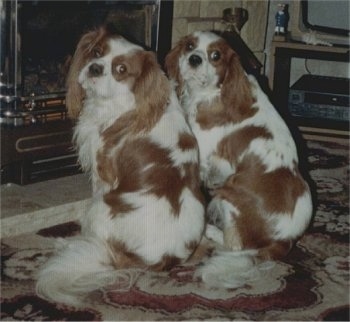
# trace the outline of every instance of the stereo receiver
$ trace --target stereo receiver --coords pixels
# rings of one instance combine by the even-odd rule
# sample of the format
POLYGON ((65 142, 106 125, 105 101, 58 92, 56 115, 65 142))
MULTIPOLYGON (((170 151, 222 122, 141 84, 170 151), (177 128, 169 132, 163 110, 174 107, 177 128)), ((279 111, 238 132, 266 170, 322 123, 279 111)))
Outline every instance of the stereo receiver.
POLYGON ((313 119, 314 121, 321 120, 339 121, 343 123, 345 122, 349 122, 349 79, 345 78, 308 75, 304 75, 289 89, 289 95, 288 108, 290 113, 293 117, 313 119))

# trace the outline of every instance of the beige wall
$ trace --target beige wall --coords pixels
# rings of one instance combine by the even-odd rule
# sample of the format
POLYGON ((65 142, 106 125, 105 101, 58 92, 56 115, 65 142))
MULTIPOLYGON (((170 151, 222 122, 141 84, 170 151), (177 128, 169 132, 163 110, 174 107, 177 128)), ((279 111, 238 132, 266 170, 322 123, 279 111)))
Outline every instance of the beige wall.
POLYGON ((224 30, 225 26, 222 22, 222 13, 224 9, 229 8, 241 7, 247 10, 249 18, 247 22, 243 27, 241 31, 241 35, 249 47, 255 54, 261 63, 265 64, 265 56, 264 52, 265 40, 265 34, 267 26, 268 12, 268 0, 233 0, 229 1, 225 0, 174 0, 173 36, 172 41, 173 45, 182 37, 197 30, 224 30))

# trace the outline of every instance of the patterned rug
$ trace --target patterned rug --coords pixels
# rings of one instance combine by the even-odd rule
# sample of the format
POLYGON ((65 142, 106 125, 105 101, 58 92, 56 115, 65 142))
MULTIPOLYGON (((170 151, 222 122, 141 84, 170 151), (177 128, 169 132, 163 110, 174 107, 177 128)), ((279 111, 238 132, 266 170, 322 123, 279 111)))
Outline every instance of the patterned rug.
POLYGON ((316 187, 315 214, 313 223, 305 235, 283 262, 278 262, 272 269, 262 272, 262 276, 251 284, 235 289, 209 288, 193 278, 195 267, 190 264, 175 267, 170 272, 160 273, 145 272, 140 275, 135 285, 129 291, 119 292, 113 286, 93 293, 86 299, 86 308, 82 309, 47 302, 35 296, 33 276, 38 268, 52 252, 55 239, 59 237, 68 237, 79 233, 79 224, 69 223, 40 231, 36 233, 19 236, 2 240, 1 320, 36 320, 37 321, 60 320, 85 321, 116 320, 282 320, 314 320, 349 321, 349 149, 347 145, 312 141, 308 143, 308 171, 316 187))

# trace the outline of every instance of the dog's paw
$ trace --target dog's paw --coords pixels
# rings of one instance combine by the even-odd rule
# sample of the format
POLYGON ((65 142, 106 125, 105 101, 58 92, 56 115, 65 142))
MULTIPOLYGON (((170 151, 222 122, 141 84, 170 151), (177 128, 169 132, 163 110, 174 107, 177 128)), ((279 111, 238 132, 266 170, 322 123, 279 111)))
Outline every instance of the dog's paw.
POLYGON ((208 171, 206 176, 205 179, 205 186, 209 189, 213 190, 223 186, 224 182, 225 182, 226 178, 217 167, 212 166, 208 171))
POLYGON ((224 245, 224 238, 223 231, 218 228, 217 227, 210 224, 209 224, 206 226, 205 237, 221 245, 224 245))
POLYGON ((235 224, 234 224, 226 229, 225 228, 223 235, 224 235, 223 240, 224 238, 224 245, 229 249, 233 251, 239 251, 243 249, 243 247, 241 241, 240 234, 235 224))
POLYGON ((218 198, 214 198, 208 205, 206 213, 209 223, 221 229, 223 229, 223 225, 222 214, 223 213, 222 200, 218 198))
POLYGON ((235 173, 235 167, 226 160, 221 158, 214 154, 209 157, 207 165, 205 168, 204 176, 203 177, 205 186, 209 189, 216 189, 222 187, 225 183, 228 177, 235 173))

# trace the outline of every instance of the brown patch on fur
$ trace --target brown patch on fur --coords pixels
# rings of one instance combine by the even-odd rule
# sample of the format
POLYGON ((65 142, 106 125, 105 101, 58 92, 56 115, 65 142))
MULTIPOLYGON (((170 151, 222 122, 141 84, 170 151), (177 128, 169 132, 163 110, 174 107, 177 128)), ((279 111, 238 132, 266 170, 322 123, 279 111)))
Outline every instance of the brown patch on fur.
POLYGON ((219 39, 219 40, 210 44, 209 45, 207 49, 207 54, 209 58, 211 64, 216 68, 217 74, 219 77, 218 83, 217 84, 218 86, 223 83, 226 76, 228 66, 230 66, 230 62, 232 58, 232 56, 236 54, 224 39, 219 39), (220 53, 220 59, 218 60, 210 60, 211 54, 215 51, 220 53))
POLYGON ((101 180, 107 183, 112 187, 115 181, 117 180, 118 176, 118 169, 114 169, 113 162, 112 160, 107 157, 99 151, 96 158, 97 160, 97 171, 101 180))
POLYGON ((211 62, 217 70, 219 77, 219 84, 221 84, 221 101, 230 116, 230 118, 234 123, 239 122, 254 115, 257 112, 252 107, 255 102, 255 100, 252 95, 251 87, 246 75, 241 64, 238 56, 234 50, 227 44, 225 40, 222 39, 210 45, 208 50, 219 50, 221 53, 221 58, 219 62, 211 62))
POLYGON ((293 242, 289 240, 284 241, 282 240, 280 241, 272 241, 267 247, 260 249, 259 250, 257 257, 261 260, 277 260, 281 259, 287 255, 291 249, 293 245, 293 242))
POLYGON ((200 185, 199 166, 197 163, 184 163, 183 166, 184 175, 182 179, 186 187, 190 189, 190 190, 199 202, 205 205, 205 199, 203 194, 200 188, 201 184, 200 185))
POLYGON ((98 50, 101 55, 105 55, 109 49, 107 45, 106 40, 110 35, 105 28, 102 27, 97 30, 89 32, 83 35, 78 44, 71 63, 66 83, 67 88, 66 99, 66 104, 70 117, 74 119, 78 117, 82 107, 83 100, 85 96, 85 92, 78 82, 78 78, 79 74, 88 61, 90 61, 94 56, 95 51, 98 50))
POLYGON ((128 249, 124 243, 116 240, 108 239, 107 243, 112 253, 112 258, 114 265, 116 269, 131 268, 143 268, 147 267, 147 266, 140 256, 139 256, 128 249))
POLYGON ((199 240, 194 240, 186 244, 186 248, 189 250, 190 254, 188 261, 190 263, 194 264, 194 263, 198 264, 203 258, 211 256, 211 255, 215 249, 215 248, 211 241, 208 240, 204 238, 204 239, 197 241, 199 240))
POLYGON ((192 240, 194 241, 188 242, 186 243, 186 247, 191 253, 194 252, 197 247, 199 243, 197 240, 192 240))
MULTIPOLYGON (((243 188, 239 187, 220 192, 221 197, 233 203, 241 212, 240 216, 235 216, 235 224, 232 233, 229 226, 224 232, 224 237, 225 243, 232 242, 230 238, 232 234, 238 234, 241 246, 241 249, 258 249, 257 259, 262 260, 275 260, 280 259, 287 255, 293 245, 292 241, 286 240, 275 241, 271 237, 271 230, 268 223, 261 214, 264 212, 263 206, 259 203, 258 198, 253 192, 249 192, 243 188)), ((224 245, 230 248, 235 245, 228 244, 224 245)))
POLYGON ((168 255, 164 255, 159 263, 156 264, 151 266, 150 268, 154 271, 165 271, 169 270, 175 266, 180 264, 182 261, 181 259, 175 256, 168 255))
MULTIPOLYGON (((118 179, 118 187, 105 195, 105 201, 111 208, 113 216, 118 215, 120 210, 128 210, 131 205, 120 205, 120 194, 128 192, 133 192, 148 188, 148 193, 153 193, 159 198, 163 197, 167 198, 173 209, 174 215, 178 215, 181 207, 180 196, 185 186, 187 186, 198 195, 200 194, 199 189, 199 177, 197 183, 191 181, 196 179, 198 175, 191 178, 194 174, 195 169, 189 165, 184 167, 185 172, 188 171, 187 175, 183 178, 180 173, 180 169, 174 166, 170 157, 168 150, 164 149, 144 138, 126 140, 115 154, 109 155, 110 147, 117 140, 112 136, 104 139, 106 140, 105 150, 100 151, 98 158, 98 167, 101 178, 112 185, 117 177, 118 179)), ((120 134, 116 132, 117 137, 120 134)))
POLYGON ((137 116, 137 110, 133 110, 128 112, 127 112, 122 115, 109 127, 101 133, 104 143, 105 141, 104 149, 109 150, 119 144, 123 138, 132 133, 132 128, 134 120, 137 116))
POLYGON ((190 35, 182 38, 178 42, 175 46, 167 55, 165 59, 165 69, 170 79, 175 80, 177 83, 176 92, 179 98, 181 96, 183 89, 183 80, 181 74, 180 75, 179 60, 180 56, 188 51, 189 51, 189 45, 193 45, 193 48, 197 47, 198 40, 195 36, 190 35))
POLYGON ((197 111, 196 120, 197 122, 203 130, 208 130, 214 127, 232 123, 232 121, 224 106, 219 98, 210 103, 206 102, 199 103, 197 107, 197 111))
MULTIPOLYGON (((242 249, 261 249, 260 258, 265 259, 275 259, 280 258, 287 254, 291 247, 291 241, 275 241, 271 238, 274 222, 266 218, 267 215, 274 216, 281 214, 288 214, 292 215, 298 198, 304 194, 308 189, 307 185, 302 178, 296 166, 293 170, 283 167, 277 169, 266 173, 266 168, 257 155, 249 154, 237 166, 236 173, 229 177, 222 188, 215 190, 215 197, 226 200, 234 205, 241 212, 238 216, 232 214, 236 226, 231 229, 236 229, 239 235, 242 249)), ((234 152, 226 153, 229 158, 236 159, 237 157, 234 152)), ((242 140, 242 146, 238 145, 237 150, 244 150, 244 143, 242 140)), ((259 133, 252 129, 246 133, 249 139, 249 133, 259 133)), ((230 229, 229 227, 227 233, 226 239, 230 239, 230 229)))
POLYGON ((119 179, 119 173, 117 173, 121 170, 117 168, 115 162, 113 162, 113 158, 109 158, 108 152, 119 145, 124 138, 130 135, 133 123, 136 117, 136 111, 134 110, 124 114, 116 120, 113 125, 106 129, 101 135, 105 144, 103 148, 97 154, 97 170, 100 178, 112 187, 117 177, 119 179))
POLYGON ((127 214, 132 211, 136 210, 137 208, 131 204, 129 204, 122 198, 121 194, 115 193, 117 189, 114 189, 104 195, 104 202, 111 207, 111 211, 113 218, 116 214, 117 215, 121 216, 127 214))
MULTIPOLYGON (((241 212, 238 217, 233 214, 235 223, 235 229, 239 232, 242 249, 254 249, 264 247, 270 243, 269 233, 269 229, 261 213, 263 211, 262 207, 257 200, 259 197, 243 186, 237 185, 230 185, 226 184, 225 186, 217 191, 216 197, 226 200, 234 205, 241 212)), ((230 230, 229 226, 226 230, 230 230)), ((224 232, 228 234, 228 231, 224 232)))
POLYGON ((189 133, 188 133, 182 132, 184 133, 180 133, 179 137, 178 146, 180 149, 184 151, 193 149, 197 149, 197 141, 195 137, 189 133))
POLYGON ((113 263, 116 269, 131 268, 148 268, 154 271, 166 271, 171 269, 175 266, 181 264, 183 260, 175 256, 167 254, 163 255, 161 260, 157 263, 152 265, 147 265, 143 259, 138 255, 132 251, 128 249, 125 243, 115 240, 109 239, 107 242, 110 249, 112 253, 111 255, 113 263))
MULTIPOLYGON (((102 133, 104 147, 97 153, 97 167, 100 178, 112 187, 117 179, 118 181, 118 186, 110 192, 105 195, 105 201, 112 209, 113 216, 133 210, 132 206, 124 202, 120 199, 119 195, 126 192, 134 192, 145 188, 149 188, 148 192, 153 193, 160 198, 165 196, 172 206, 175 216, 179 213, 181 206, 179 198, 184 188, 187 187, 202 204, 204 204, 204 197, 200 190, 199 168, 197 163, 185 163, 179 167, 175 167, 170 156, 170 151, 161 147, 145 138, 136 138, 132 132, 132 125, 138 112, 134 110, 124 114, 110 127, 102 133), (114 149, 113 153, 110 152, 114 149)), ((179 136, 178 145, 185 149, 197 149, 197 142, 194 137, 189 134, 184 133, 179 136)))
POLYGON ((230 164, 236 165, 238 157, 247 149, 252 140, 259 138, 269 139, 273 138, 271 134, 265 127, 251 126, 247 126, 226 136, 219 142, 216 151, 218 156, 229 161, 230 164))
POLYGON ((188 263, 193 264, 197 264, 207 257, 211 257, 216 248, 211 241, 207 240, 208 239, 203 238, 201 242, 196 248, 192 254, 187 262, 188 263))
POLYGON ((236 173, 227 180, 225 187, 243 187, 247 192, 251 192, 257 195, 263 202, 263 206, 269 213, 282 212, 292 213, 294 209, 297 198, 303 194, 307 189, 307 185, 303 180, 299 172, 296 163, 292 172, 289 168, 281 167, 266 173, 266 168, 258 157, 252 154, 245 156, 243 160, 238 164, 238 158, 248 147, 252 140, 259 138, 269 139, 273 139, 271 134, 265 127, 251 126, 247 126, 223 138, 219 143, 217 149, 217 155, 222 158, 227 160, 232 164, 236 166, 236 173))
POLYGON ((225 200, 231 203, 240 211, 240 215, 234 217, 235 224, 235 228, 239 233, 242 249, 261 249, 260 257, 266 259, 275 259, 284 256, 289 250, 291 246, 290 241, 275 241, 271 239, 273 221, 266 220, 266 214, 273 216, 280 213, 291 215, 294 210, 297 199, 308 189, 306 184, 303 180, 298 172, 294 173, 289 169, 285 168, 280 168, 265 174, 265 167, 261 162, 257 156, 248 155, 237 168, 237 172, 228 179, 223 187, 216 190, 216 196, 225 200))
POLYGON ((132 88, 136 98, 137 118, 135 124, 135 132, 137 133, 144 130, 148 131, 157 123, 163 114, 168 102, 171 90, 169 82, 165 75, 161 70, 156 60, 154 53, 145 51, 141 51, 134 55, 136 61, 142 61, 142 67, 139 75, 135 80, 134 86, 132 88))
POLYGON ((170 94, 170 85, 166 77, 160 68, 156 60, 154 53, 141 50, 129 55, 121 55, 114 58, 112 64, 113 75, 117 82, 125 82, 129 85, 130 90, 134 92, 136 101, 136 112, 134 121, 131 125, 134 133, 137 133, 141 131, 149 131, 159 120, 163 114, 168 102, 170 94), (126 70, 122 73, 117 72, 117 65, 123 65, 126 70))
POLYGON ((281 167, 265 174, 266 168, 257 156, 251 155, 247 155, 237 167, 236 170, 236 174, 232 175, 227 181, 225 186, 241 187, 245 190, 250 192, 257 196, 261 203, 259 207, 263 207, 268 213, 291 213, 294 211, 296 200, 305 193, 308 189, 307 185, 301 176, 297 168, 294 168, 292 172, 289 168, 281 167))
POLYGON ((262 202, 261 206, 270 213, 292 213, 295 207, 295 202, 307 189, 307 185, 300 176, 298 172, 295 175, 290 169, 282 167, 270 172, 265 173, 266 169, 257 156, 248 155, 237 168, 237 172, 228 179, 225 185, 230 187, 237 186, 241 187, 255 194, 262 202))

